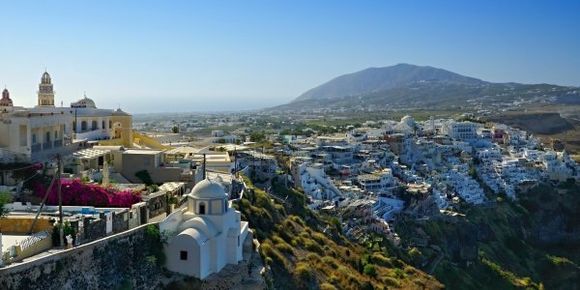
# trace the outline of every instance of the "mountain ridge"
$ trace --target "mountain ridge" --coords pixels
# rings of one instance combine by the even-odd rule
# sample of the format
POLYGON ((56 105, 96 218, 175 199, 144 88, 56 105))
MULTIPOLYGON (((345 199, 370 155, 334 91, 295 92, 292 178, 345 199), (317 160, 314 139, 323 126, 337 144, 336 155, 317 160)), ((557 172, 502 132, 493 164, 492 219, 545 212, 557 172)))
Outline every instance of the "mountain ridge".
POLYGON ((475 78, 461 75, 444 69, 427 66, 420 66, 402 63, 391 66, 383 67, 371 67, 355 72, 341 75, 307 91, 294 100, 295 101, 317 98, 337 98, 349 96, 353 96, 381 91, 407 86, 421 81, 478 85, 487 84, 488 82, 475 78))
POLYGON ((373 67, 336 77, 322 84, 307 91, 288 103, 266 109, 284 111, 318 111, 322 110, 357 111, 372 111, 386 108, 395 109, 404 109, 424 107, 443 109, 454 108, 474 108, 485 109, 493 111, 508 107, 518 107, 536 104, 553 104, 576 105, 580 104, 580 87, 545 84, 525 84, 513 82, 496 83, 458 74, 444 69, 427 66, 419 66, 404 63, 385 67, 373 67))

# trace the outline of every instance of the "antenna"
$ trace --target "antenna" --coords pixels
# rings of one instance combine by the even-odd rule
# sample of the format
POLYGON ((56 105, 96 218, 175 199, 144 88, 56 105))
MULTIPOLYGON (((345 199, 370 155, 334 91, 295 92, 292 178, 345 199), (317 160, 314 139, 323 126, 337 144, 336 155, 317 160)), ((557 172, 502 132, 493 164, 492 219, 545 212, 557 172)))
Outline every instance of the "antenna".
POLYGON ((59 226, 60 224, 59 231, 60 243, 61 247, 64 247, 64 225, 63 221, 62 200, 62 179, 61 181, 62 175, 62 162, 60 154, 57 154, 57 160, 58 164, 57 171, 57 189, 59 212, 59 226))

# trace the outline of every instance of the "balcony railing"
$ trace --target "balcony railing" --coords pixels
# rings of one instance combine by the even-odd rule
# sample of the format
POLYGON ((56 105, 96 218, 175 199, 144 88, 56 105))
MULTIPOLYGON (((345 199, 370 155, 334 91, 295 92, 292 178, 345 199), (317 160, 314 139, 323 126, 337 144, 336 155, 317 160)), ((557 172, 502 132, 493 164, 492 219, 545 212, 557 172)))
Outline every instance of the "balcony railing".
POLYGON ((52 148, 52 142, 45 142, 44 144, 43 142, 42 149, 44 150, 52 148))

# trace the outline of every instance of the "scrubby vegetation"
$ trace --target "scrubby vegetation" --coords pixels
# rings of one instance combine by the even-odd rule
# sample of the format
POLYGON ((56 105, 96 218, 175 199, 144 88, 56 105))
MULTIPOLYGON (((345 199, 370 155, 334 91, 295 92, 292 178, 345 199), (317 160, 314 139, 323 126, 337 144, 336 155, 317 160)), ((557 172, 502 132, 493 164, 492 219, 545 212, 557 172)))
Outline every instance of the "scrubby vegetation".
POLYGON ((343 237, 335 220, 319 216, 306 208, 304 195, 298 191, 277 186, 277 195, 288 196, 284 204, 276 202, 265 192, 253 186, 249 179, 244 179, 250 190, 244 193, 244 198, 236 205, 242 214, 242 218, 249 221, 261 244, 260 253, 264 261, 270 268, 272 272, 270 283, 277 289, 389 289, 396 288, 439 289, 443 287, 437 280, 378 249, 374 251, 353 243, 343 237))

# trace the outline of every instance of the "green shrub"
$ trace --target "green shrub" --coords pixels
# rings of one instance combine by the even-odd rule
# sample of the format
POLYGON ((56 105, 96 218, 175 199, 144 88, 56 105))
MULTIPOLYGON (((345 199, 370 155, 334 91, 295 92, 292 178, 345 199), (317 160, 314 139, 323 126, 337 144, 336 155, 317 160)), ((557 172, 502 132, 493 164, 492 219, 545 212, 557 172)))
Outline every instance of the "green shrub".
POLYGON ((312 267, 308 264, 303 262, 298 262, 294 270, 294 273, 297 278, 304 280, 309 280, 314 276, 312 272, 311 271, 312 267))
POLYGON ((363 273, 366 275, 371 277, 375 277, 377 275, 376 268, 373 264, 367 264, 364 266, 363 273))

